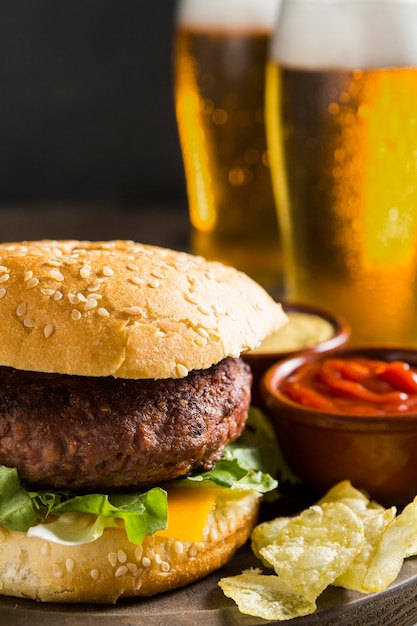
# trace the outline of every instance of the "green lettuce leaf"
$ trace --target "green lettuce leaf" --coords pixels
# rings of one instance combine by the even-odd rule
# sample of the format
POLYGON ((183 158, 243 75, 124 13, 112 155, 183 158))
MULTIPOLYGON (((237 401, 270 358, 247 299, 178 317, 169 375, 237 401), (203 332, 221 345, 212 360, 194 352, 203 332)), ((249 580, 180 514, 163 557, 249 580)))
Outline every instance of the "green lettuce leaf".
POLYGON ((37 517, 33 506, 31 497, 21 484, 16 469, 0 466, 0 524, 11 530, 24 531, 36 523, 37 517))

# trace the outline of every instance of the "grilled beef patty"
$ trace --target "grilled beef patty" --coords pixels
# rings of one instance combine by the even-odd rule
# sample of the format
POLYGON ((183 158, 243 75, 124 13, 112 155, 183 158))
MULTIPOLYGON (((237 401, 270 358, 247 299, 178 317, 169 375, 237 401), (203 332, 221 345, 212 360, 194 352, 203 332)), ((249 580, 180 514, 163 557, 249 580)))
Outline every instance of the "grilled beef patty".
POLYGON ((138 380, 75 376, 24 371, 0 367, 0 464, 17 468, 21 481, 34 488, 52 488, 82 491, 114 491, 138 489, 186 475, 193 471, 210 469, 220 457, 225 446, 240 435, 243 430, 250 401, 251 374, 249 367, 240 359, 227 358, 209 369, 191 372, 187 377, 178 379, 138 380))

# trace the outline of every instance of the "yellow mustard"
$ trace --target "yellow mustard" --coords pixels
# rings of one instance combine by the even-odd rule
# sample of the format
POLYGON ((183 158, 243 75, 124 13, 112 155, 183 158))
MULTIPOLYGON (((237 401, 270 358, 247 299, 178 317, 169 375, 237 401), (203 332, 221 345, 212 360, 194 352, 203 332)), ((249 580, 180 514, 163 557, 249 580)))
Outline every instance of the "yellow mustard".
POLYGON ((334 326, 326 319, 317 315, 290 311, 291 312, 287 312, 288 322, 283 328, 266 339, 259 347, 252 351, 252 353, 265 353, 288 352, 312 347, 331 338, 335 332, 334 326))

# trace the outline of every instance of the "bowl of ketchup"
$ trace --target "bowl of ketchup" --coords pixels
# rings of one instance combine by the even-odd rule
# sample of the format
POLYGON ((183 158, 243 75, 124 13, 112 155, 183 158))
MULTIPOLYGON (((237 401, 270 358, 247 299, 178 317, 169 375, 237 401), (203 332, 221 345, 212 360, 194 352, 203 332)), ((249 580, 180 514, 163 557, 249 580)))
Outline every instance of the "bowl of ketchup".
POLYGON ((376 347, 356 347, 337 350, 329 354, 300 354, 276 363, 268 369, 261 381, 261 391, 264 403, 272 420, 285 457, 292 470, 319 495, 340 481, 349 479, 356 488, 365 490, 372 498, 386 505, 409 503, 417 494, 417 350, 376 347))

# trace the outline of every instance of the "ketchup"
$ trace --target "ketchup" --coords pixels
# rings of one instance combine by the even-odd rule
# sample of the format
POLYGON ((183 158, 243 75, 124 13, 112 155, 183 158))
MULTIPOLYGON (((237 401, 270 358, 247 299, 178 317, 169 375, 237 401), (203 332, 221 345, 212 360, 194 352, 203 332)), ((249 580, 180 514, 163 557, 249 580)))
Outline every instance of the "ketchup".
POLYGON ((281 388, 282 393, 295 402, 310 408, 335 413, 366 415, 403 414, 417 411, 417 370, 412 369, 408 363, 401 361, 387 362, 360 357, 334 358, 331 357, 302 365, 285 380, 281 388))

